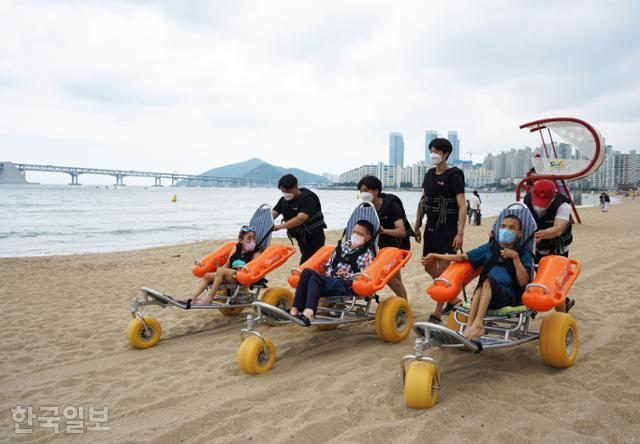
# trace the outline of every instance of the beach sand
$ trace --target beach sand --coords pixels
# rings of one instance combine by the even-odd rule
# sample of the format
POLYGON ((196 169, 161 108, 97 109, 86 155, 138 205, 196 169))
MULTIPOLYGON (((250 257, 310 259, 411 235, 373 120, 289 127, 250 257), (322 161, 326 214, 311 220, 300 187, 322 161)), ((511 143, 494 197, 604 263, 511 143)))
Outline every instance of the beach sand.
MULTIPOLYGON (((585 223, 575 226, 571 255, 582 261, 583 270, 570 294, 578 301, 571 314, 577 319, 580 335, 580 350, 575 367, 560 371, 543 365, 537 342, 475 355, 463 351, 434 352, 443 363, 443 386, 437 406, 429 410, 411 410, 404 405, 399 359, 413 350, 414 334, 401 344, 386 344, 376 337, 373 323, 361 323, 325 332, 290 325, 258 328, 275 343, 278 358, 271 372, 258 376, 246 376, 235 363, 243 317, 225 317, 216 311, 188 311, 147 307, 144 312, 155 316, 163 327, 163 337, 156 346, 147 350, 134 350, 125 339, 131 299, 139 294, 138 288, 145 285, 173 295, 187 295, 196 283, 190 272, 193 260, 205 255, 222 242, 207 242, 129 252, 48 257, 0 259, 0 298, 4 315, 0 329, 2 345, 0 381, 1 439, 26 442, 70 439, 70 434, 34 427, 32 435, 16 436, 10 410, 18 405, 34 407, 34 412, 45 406, 85 406, 105 406, 109 406, 109 431, 89 431, 75 440, 97 442, 156 441, 163 442, 434 442, 638 442, 640 435, 640 326, 640 311, 636 305, 640 284, 640 201, 613 205, 607 214, 594 207, 580 211, 585 223)), ((414 256, 402 273, 417 320, 424 320, 434 305, 423 292, 430 280, 419 265, 421 247, 413 244, 414 256)), ((486 220, 482 226, 466 228, 465 249, 473 248, 486 240, 490 225, 486 220)), ((290 269, 297 264, 298 255, 269 276, 270 286, 285 286, 290 269)), ((329 237, 333 243, 339 234, 333 232, 329 237)))

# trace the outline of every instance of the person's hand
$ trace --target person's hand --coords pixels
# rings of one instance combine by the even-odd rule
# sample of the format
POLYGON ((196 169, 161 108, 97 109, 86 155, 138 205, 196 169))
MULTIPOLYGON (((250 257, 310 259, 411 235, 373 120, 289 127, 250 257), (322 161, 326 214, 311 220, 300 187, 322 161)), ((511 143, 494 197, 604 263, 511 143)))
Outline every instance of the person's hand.
POLYGON ((282 225, 283 224, 276 224, 278 225, 274 225, 273 230, 274 232, 277 231, 281 230, 283 228, 282 225))
POLYGON ((501 250, 501 256, 505 259, 514 259, 518 257, 518 253, 514 250, 506 248, 505 248, 501 250))
POLYGON ((430 253, 426 256, 422 257, 421 261, 422 265, 426 267, 434 261, 434 258, 432 253, 430 253))
POLYGON ((417 243, 421 243, 422 237, 420 229, 420 226, 416 225, 414 227, 415 238, 417 243))
POLYGON ((542 231, 538 231, 534 233, 534 237, 535 243, 539 243, 540 241, 544 239, 544 232, 542 231))
POLYGON ((343 268, 341 268, 337 270, 335 274, 337 278, 341 278, 340 279, 346 276, 346 270, 343 268))
POLYGON ((231 274, 233 278, 237 278, 236 277, 238 273, 238 271, 237 270, 233 270, 231 274))
POLYGON ((384 229, 381 225, 378 231, 378 235, 385 235, 386 233, 386 229, 384 229))
POLYGON ((453 247, 455 251, 457 251, 462 247, 463 243, 463 234, 460 234, 460 233, 456 235, 452 243, 452 247, 453 247))

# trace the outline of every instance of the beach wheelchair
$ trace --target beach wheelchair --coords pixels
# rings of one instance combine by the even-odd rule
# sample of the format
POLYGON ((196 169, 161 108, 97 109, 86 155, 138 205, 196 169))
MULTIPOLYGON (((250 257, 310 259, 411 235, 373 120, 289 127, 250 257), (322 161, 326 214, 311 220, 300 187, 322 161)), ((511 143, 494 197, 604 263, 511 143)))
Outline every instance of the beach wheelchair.
MULTIPOLYGON (((376 292, 382 289, 387 283, 410 259, 411 252, 392 247, 387 247, 380 250, 370 265, 356 276, 351 289, 356 293, 340 296, 321 297, 315 320, 308 325, 299 318, 291 315, 285 308, 261 301, 252 302, 256 310, 256 315, 247 314, 246 326, 241 332, 241 343, 237 356, 238 365, 246 374, 259 374, 268 371, 273 365, 276 355, 275 347, 271 341, 256 330, 256 326, 263 323, 270 325, 291 324, 303 327, 311 326, 321 330, 333 330, 341 325, 374 320, 377 335, 387 342, 401 342, 410 334, 413 317, 411 307, 405 299, 395 296, 389 297, 381 301, 376 292), (373 310, 373 301, 377 302, 377 310, 373 310)), ((296 289, 301 274, 304 269, 311 269, 319 273, 324 272, 324 265, 330 258, 335 248, 334 246, 323 246, 299 268, 293 269, 288 283, 296 289)), ((369 203, 362 203, 354 211, 348 221, 342 239, 343 244, 348 240, 354 225, 361 220, 369 221, 374 226, 374 233, 378 232, 380 224, 375 208, 369 203)), ((377 242, 377 235, 373 235, 371 245, 374 249, 377 242)))
MULTIPOLYGON (((285 288, 268 288, 265 276, 283 263, 296 252, 292 246, 278 244, 270 245, 273 222, 271 210, 268 204, 263 204, 255 212, 248 226, 256 229, 256 248, 261 251, 260 255, 245 265, 238 273, 236 277, 238 284, 222 284, 210 304, 193 304, 189 301, 182 301, 151 288, 141 287, 142 299, 134 298, 132 302, 132 319, 129 323, 126 332, 127 337, 133 348, 144 349, 154 346, 161 338, 161 326, 153 316, 143 316, 142 311, 144 306, 174 307, 185 310, 217 310, 226 316, 239 315, 246 307, 252 307, 252 303, 259 300, 266 305, 272 305, 285 309, 290 308, 293 298, 289 290, 285 288)), ((226 263, 235 250, 237 242, 231 241, 223 245, 205 257, 195 262, 191 272, 196 277, 201 278, 207 273, 214 272, 226 263)))
MULTIPOLYGON (((540 313, 564 306, 568 292, 581 271, 581 264, 576 260, 561 256, 547 256, 541 260, 535 278, 526 287, 522 297, 523 305, 487 311, 483 321, 485 334, 477 340, 470 340, 462 336, 471 305, 463 288, 481 274, 481 267, 474 270, 469 262, 451 263, 444 273, 428 287, 427 294, 436 301, 451 301, 462 291, 464 295, 464 303, 454 308, 449 315, 447 326, 426 322, 414 322, 413 329, 417 336, 414 353, 401 358, 401 371, 405 403, 411 408, 430 408, 436 403, 442 382, 442 374, 438 361, 427 352, 434 347, 441 349, 456 348, 478 353, 484 350, 517 346, 530 341, 538 340, 540 353, 545 364, 557 368, 566 368, 573 365, 577 355, 579 343, 578 330, 575 319, 567 313, 555 311, 543 318, 539 331, 531 329, 531 321, 540 313)), ((517 248, 526 248, 534 251, 533 233, 538 229, 527 207, 516 202, 503 210, 493 226, 493 233, 497 233, 505 216, 515 214, 522 222, 523 237, 517 248)))

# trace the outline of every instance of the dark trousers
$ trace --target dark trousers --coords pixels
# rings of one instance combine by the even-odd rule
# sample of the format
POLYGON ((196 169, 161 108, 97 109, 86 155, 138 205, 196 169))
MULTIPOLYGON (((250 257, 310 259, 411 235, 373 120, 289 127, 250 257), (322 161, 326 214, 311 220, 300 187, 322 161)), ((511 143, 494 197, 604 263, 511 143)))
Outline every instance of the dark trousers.
POLYGON ((350 295, 354 293, 351 290, 349 281, 324 276, 310 269, 304 269, 301 274, 296 290, 293 304, 300 312, 307 308, 312 309, 316 314, 320 297, 329 296, 350 295))
POLYGON ((325 242, 325 236, 323 230, 321 233, 312 237, 307 236, 304 242, 298 242, 301 254, 300 264, 302 264, 312 256, 318 250, 323 246, 325 242))
POLYGON ((568 257, 569 253, 568 251, 560 254, 558 254, 552 252, 546 255, 543 255, 538 252, 537 251, 534 257, 534 264, 538 265, 542 258, 548 255, 558 255, 566 257, 568 257))

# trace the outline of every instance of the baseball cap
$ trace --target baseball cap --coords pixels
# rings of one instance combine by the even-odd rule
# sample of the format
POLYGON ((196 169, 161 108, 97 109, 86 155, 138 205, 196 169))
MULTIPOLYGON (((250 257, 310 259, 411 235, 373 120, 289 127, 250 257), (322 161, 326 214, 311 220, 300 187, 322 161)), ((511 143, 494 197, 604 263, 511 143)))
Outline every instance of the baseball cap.
POLYGON ((540 180, 535 182, 533 187, 532 194, 532 205, 547 208, 551 203, 555 195, 556 189, 554 183, 550 180, 540 180))

